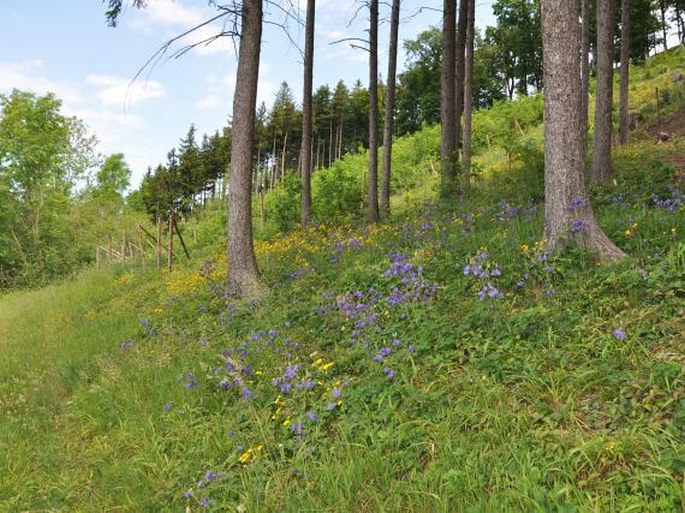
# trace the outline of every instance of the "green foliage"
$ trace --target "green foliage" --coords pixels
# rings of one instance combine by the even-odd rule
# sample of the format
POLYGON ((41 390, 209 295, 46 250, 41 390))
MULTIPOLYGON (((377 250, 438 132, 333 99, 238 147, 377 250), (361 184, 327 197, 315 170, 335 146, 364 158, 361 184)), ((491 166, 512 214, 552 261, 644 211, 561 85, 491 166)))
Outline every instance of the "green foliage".
POLYGON ((4 248, 0 255, 0 287, 23 285, 34 286, 73 270, 76 265, 72 249, 75 241, 64 213, 70 210, 72 190, 77 182, 96 162, 94 151, 95 139, 87 136, 83 124, 75 118, 67 118, 60 113, 61 103, 51 94, 39 97, 34 94, 15 90, 8 96, 0 96, 0 195, 4 201, 0 212, 0 247, 4 248))
POLYGON ((312 188, 312 217, 318 222, 340 222, 355 216, 360 210, 362 202, 362 192, 364 184, 362 182, 362 172, 368 167, 368 157, 365 152, 358 155, 349 155, 329 168, 317 171, 313 177, 312 188))
POLYGON ((93 194, 108 199, 121 200, 124 192, 130 184, 131 171, 125 161, 123 153, 116 153, 107 157, 96 175, 96 185, 93 194))

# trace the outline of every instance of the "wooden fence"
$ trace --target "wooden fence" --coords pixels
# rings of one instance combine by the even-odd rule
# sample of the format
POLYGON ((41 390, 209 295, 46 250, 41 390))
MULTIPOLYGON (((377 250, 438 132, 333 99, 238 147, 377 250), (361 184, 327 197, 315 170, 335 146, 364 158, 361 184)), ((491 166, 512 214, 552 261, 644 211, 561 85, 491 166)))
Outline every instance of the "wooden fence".
POLYGON ((138 224, 136 236, 132 237, 125 231, 120 240, 115 241, 112 235, 108 235, 105 245, 98 245, 95 250, 96 264, 97 268, 109 267, 115 264, 123 264, 140 262, 141 267, 144 271, 146 264, 146 259, 154 253, 156 266, 159 271, 162 267, 164 256, 166 256, 166 267, 168 271, 172 270, 173 260, 176 255, 173 248, 174 238, 178 238, 186 258, 190 259, 190 254, 177 223, 175 213, 169 216, 167 226, 158 215, 156 226, 156 235, 152 233, 142 225, 138 224), (163 239, 166 231, 166 245, 163 239))

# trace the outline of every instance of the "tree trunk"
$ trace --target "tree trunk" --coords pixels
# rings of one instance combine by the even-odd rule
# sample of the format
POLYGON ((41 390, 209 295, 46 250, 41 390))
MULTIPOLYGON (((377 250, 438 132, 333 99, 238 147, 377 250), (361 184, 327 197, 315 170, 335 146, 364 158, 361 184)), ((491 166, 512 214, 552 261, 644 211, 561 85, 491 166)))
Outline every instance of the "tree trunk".
POLYGON ((583 174, 582 133, 580 129, 581 92, 580 81, 580 33, 577 27, 578 5, 576 1, 542 0, 544 98, 545 208, 545 231, 546 247, 548 251, 559 249, 572 242, 583 244, 596 251, 605 259, 617 259, 626 255, 609 240, 597 224, 587 196, 583 174))
POLYGON ((612 174, 611 148, 613 128, 612 119, 613 87, 614 27, 615 0, 598 0, 597 5, 597 86, 596 95, 594 140, 592 166, 590 176, 590 183, 598 183, 603 181, 612 174))
POLYGON ((664 0, 659 0, 659 4, 661 19, 662 34, 663 38, 663 43, 664 51, 668 51, 667 38, 667 29, 668 27, 666 19, 666 6, 664 0))
POLYGON ((456 36, 456 0, 443 0, 443 18, 442 45, 443 63, 441 75, 441 174, 440 195, 442 199, 455 198, 457 191, 456 183, 457 171, 457 149, 456 140, 457 136, 455 100, 456 36))
POLYGON ((329 122, 329 142, 328 163, 328 167, 331 167, 332 163, 333 147, 333 119, 331 118, 329 122))
POLYGON ((370 0, 369 6, 370 10, 369 53, 369 163, 368 186, 368 217, 370 222, 376 222, 379 218, 378 189, 378 79, 378 0, 370 0))
POLYGON ((287 143, 288 137, 289 132, 286 130, 283 143, 281 158, 281 174, 280 172, 281 179, 281 183, 283 183, 285 178, 286 170, 287 143))
POLYGON ((310 217, 311 197, 312 142, 312 108, 314 33, 315 11, 315 0, 307 0, 305 46, 304 67, 303 108, 303 121, 301 155, 301 221, 303 226, 307 225, 310 217))
POLYGON ((457 161, 459 158, 459 149, 461 145, 462 134, 461 123, 464 107, 465 69, 465 56, 468 8, 469 0, 460 0, 459 7, 457 33, 456 32, 455 81, 455 102, 456 124, 456 140, 457 148, 456 155, 457 161))
POLYGON ((582 101, 581 112, 581 129, 584 135, 583 146, 583 155, 587 155, 587 139, 589 115, 589 92, 590 70, 589 60, 590 48, 590 0, 581 0, 581 72, 582 81, 581 88, 582 101))
POLYGON ((466 54, 464 78, 464 117, 463 140, 463 162, 462 179, 463 191, 468 190, 470 184, 472 157, 472 124, 473 102, 473 78, 474 56, 475 14, 475 0, 468 0, 468 8, 466 46, 466 54))
POLYGON ((390 212, 390 185, 392 152, 395 96, 396 82, 397 54, 399 25, 400 9, 400 0, 393 0, 392 4, 389 47, 388 64, 387 87, 385 102, 384 138, 383 145, 383 163, 381 193, 380 208, 383 215, 387 217, 390 212))
POLYGON ((623 145, 628 142, 629 128, 629 82, 630 38, 630 15, 629 0, 622 0, 621 5, 621 50, 620 84, 619 107, 619 144, 623 145))
POLYGON ((252 153, 255 127, 255 118, 262 25, 262 0, 243 0, 241 15, 241 31, 233 108, 233 124, 231 150, 231 172, 228 199, 228 240, 227 249, 228 271, 228 293, 242 296, 254 294, 258 285, 258 273, 252 238, 251 189, 252 153))

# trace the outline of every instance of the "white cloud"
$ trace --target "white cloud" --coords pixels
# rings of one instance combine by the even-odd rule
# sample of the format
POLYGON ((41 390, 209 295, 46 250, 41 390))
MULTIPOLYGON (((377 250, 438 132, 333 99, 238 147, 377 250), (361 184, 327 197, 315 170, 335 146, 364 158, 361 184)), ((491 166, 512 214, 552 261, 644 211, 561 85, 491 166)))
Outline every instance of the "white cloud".
POLYGON ((158 98, 166 96, 166 89, 161 83, 151 80, 133 82, 126 78, 117 76, 91 74, 86 77, 86 84, 93 86, 98 89, 96 94, 104 106, 111 107, 122 107, 134 104, 149 99, 158 98))
POLYGON ((81 95, 77 89, 67 84, 54 81, 38 75, 38 73, 44 65, 42 61, 38 60, 29 60, 11 63, 4 63, 0 62, 0 93, 8 93, 15 89, 32 92, 38 94, 54 93, 59 99, 67 102, 76 103, 82 100, 81 95))

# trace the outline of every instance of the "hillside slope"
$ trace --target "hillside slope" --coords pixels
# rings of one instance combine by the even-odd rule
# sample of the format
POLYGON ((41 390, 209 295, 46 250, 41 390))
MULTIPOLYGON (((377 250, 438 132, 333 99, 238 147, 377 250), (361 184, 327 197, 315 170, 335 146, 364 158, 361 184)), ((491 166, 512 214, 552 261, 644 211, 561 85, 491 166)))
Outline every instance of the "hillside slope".
POLYGON ((395 204, 396 216, 384 224, 324 224, 255 242, 265 293, 247 302, 224 296, 225 265, 216 216, 208 215, 200 240, 214 240, 202 256, 169 274, 122 267, 98 273, 89 270, 70 282, 0 298, 0 505, 2 511, 386 511, 685 511, 685 258, 683 193, 664 157, 681 153, 682 141, 660 145, 645 140, 616 152, 617 177, 593 193, 593 206, 604 229, 631 257, 625 262, 602 266, 581 249, 555 256, 541 253, 542 209, 536 171, 516 165, 507 174, 488 176, 469 200, 448 209, 430 201, 430 187, 410 191, 395 204))

